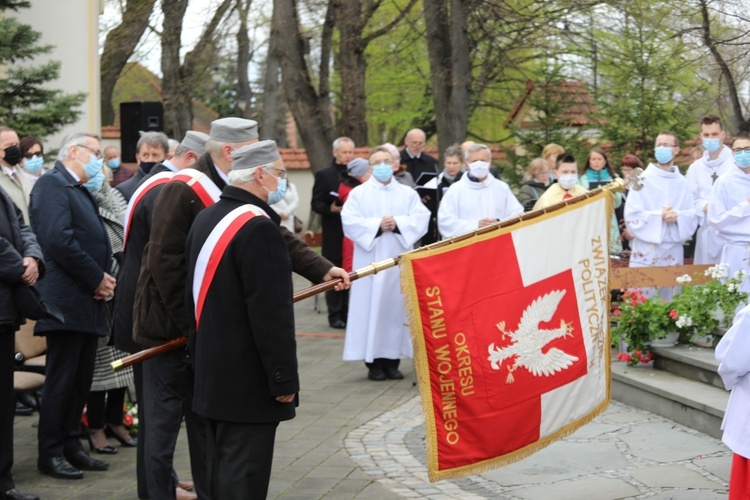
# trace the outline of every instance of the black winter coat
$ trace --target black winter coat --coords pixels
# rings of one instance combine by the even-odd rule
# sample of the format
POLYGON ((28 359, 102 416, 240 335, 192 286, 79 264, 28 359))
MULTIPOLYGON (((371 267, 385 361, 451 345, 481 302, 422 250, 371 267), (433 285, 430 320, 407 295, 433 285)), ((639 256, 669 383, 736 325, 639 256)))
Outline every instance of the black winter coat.
POLYGON ((187 275, 186 300, 189 310, 194 311, 192 287, 197 257, 209 234, 230 211, 249 203, 266 211, 270 218, 257 216, 245 223, 231 240, 221 258, 206 296, 197 332, 194 319, 190 327, 190 349, 195 371, 194 412, 208 418, 239 423, 268 423, 291 419, 295 414, 295 403, 277 403, 275 396, 295 394, 299 391, 296 351, 290 256, 279 228, 280 218, 265 202, 246 191, 229 185, 224 190, 220 201, 203 211, 197 216, 188 236, 186 245, 187 275))
POLYGON ((331 192, 338 192, 339 185, 346 172, 346 165, 339 165, 334 160, 330 166, 317 172, 315 176, 311 204, 312 210, 321 215, 322 235, 322 255, 337 266, 341 266, 342 254, 343 230, 340 213, 333 213, 330 208, 331 204, 337 199, 331 192))
POLYGON ((36 182, 30 196, 29 212, 31 224, 44 254, 47 267, 47 276, 36 286, 43 297, 62 311, 65 317, 64 325, 49 319, 38 320, 34 332, 42 334, 51 331, 73 331, 106 336, 109 332, 105 302, 92 298, 104 276, 105 270, 109 270, 112 253, 106 228, 99 216, 97 203, 88 191, 73 178, 62 163, 57 162, 53 169, 41 176, 36 182))
POLYGON ((24 257, 31 257, 37 259, 40 279, 44 276, 45 269, 42 251, 33 232, 24 222, 21 212, 4 190, 0 189, 0 324, 4 327, 10 326, 13 330, 17 330, 19 326, 25 322, 25 318, 20 317, 17 306, 15 289, 23 283, 20 278, 25 270, 22 261, 24 257))

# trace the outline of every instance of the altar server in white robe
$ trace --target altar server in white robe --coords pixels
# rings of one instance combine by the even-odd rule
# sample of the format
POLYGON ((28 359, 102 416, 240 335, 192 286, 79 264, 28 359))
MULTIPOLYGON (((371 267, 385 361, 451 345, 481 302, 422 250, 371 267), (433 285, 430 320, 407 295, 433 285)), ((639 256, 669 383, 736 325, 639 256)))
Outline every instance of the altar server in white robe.
MULTIPOLYGON (((355 269, 392 257, 413 249, 416 242, 427 232, 430 214, 415 190, 399 183, 393 177, 390 152, 385 147, 376 147, 371 151, 369 159, 371 178, 351 191, 341 213, 344 235, 354 242, 353 265, 355 269)), ((406 320, 403 297, 400 290, 399 269, 394 267, 357 282, 351 289, 343 360, 364 360, 369 370, 368 377, 372 380, 400 379, 404 376, 398 369, 399 359, 414 357, 406 320)))
POLYGON ((508 218, 523 214, 524 210, 506 183, 489 174, 491 155, 489 148, 482 144, 471 144, 465 154, 468 171, 461 179, 450 186, 443 199, 438 210, 438 228, 442 238, 447 238, 478 229, 508 218))
MULTIPOLYGON (((730 277, 740 270, 744 270, 747 276, 750 276, 750 134, 741 131, 735 138, 731 148, 733 153, 733 164, 726 174, 719 178, 713 188, 708 206, 708 224, 725 241, 719 262, 728 265, 728 272, 730 277)), ((750 293, 750 279, 745 278, 742 285, 742 290, 750 293)))
POLYGON ((726 137, 720 117, 713 115, 707 115, 700 120, 702 145, 706 149, 701 157, 692 163, 686 173, 686 177, 693 201, 699 227, 696 237, 696 243, 694 259, 694 264, 715 264, 719 262, 724 242, 721 236, 709 226, 706 215, 711 192, 715 182, 733 167, 733 158, 730 148, 723 144, 726 137))
MULTIPOLYGON (((674 156, 679 150, 679 142, 672 132, 662 132, 657 137, 655 144, 655 153, 656 163, 649 164, 643 175, 643 188, 639 191, 633 190, 629 193, 624 215, 626 225, 633 237, 631 248, 630 267, 674 266, 683 264, 683 243, 693 235, 697 226, 697 220, 693 203, 684 177, 673 162, 674 156)), ((665 287, 658 290, 663 299, 671 300, 673 293, 672 287, 665 287)), ((655 289, 644 289, 644 295, 654 295, 655 289)))

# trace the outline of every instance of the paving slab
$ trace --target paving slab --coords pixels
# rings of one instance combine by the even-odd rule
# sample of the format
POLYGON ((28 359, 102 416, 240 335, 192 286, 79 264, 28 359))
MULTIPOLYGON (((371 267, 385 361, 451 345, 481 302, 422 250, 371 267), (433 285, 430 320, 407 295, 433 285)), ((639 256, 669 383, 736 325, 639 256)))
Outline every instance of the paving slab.
POLYGON ((641 493, 636 487, 620 479, 595 477, 547 485, 534 486, 519 490, 513 491, 513 495, 527 500, 547 500, 551 499, 560 500, 615 500, 634 496, 641 493))
POLYGON ((630 449, 635 456, 658 462, 670 462, 693 459, 701 455, 708 455, 727 448, 717 440, 696 432, 687 432, 686 428, 665 419, 665 422, 647 422, 635 425, 632 431, 624 434, 620 438, 630 449))
POLYGON ((663 466, 638 468, 630 471, 630 476, 649 487, 674 488, 701 489, 705 489, 712 490, 722 485, 708 479, 699 473, 684 466, 676 464, 661 465, 663 466))

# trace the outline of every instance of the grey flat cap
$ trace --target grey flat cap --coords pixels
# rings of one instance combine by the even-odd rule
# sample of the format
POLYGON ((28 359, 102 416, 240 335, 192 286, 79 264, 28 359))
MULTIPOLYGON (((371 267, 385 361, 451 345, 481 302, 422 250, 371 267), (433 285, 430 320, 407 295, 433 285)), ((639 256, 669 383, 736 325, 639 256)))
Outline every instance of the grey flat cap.
POLYGON ((226 143, 237 143, 244 142, 259 138, 257 121, 233 117, 228 117, 215 120, 211 124, 210 135, 210 139, 217 142, 226 143))
POLYGON ((369 168, 369 164, 368 160, 361 158, 356 158, 347 164, 347 171, 353 176, 358 179, 366 174, 369 168))
POLYGON ((249 169, 272 163, 276 160, 281 158, 280 154, 277 148, 276 142, 272 140, 265 140, 245 146, 237 150, 232 153, 232 170, 236 170, 249 169))
POLYGON ((205 154, 205 144, 208 139, 209 141, 209 136, 204 133, 196 131, 187 131, 185 136, 180 144, 182 146, 187 148, 196 153, 201 154, 205 154))

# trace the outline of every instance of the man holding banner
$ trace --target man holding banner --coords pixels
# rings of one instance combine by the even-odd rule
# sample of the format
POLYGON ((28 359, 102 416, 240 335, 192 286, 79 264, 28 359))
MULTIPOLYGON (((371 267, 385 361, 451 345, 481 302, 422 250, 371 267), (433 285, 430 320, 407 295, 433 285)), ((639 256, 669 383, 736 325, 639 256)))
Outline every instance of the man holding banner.
MULTIPOLYGON (((353 268, 357 269, 368 264, 396 256, 413 248, 415 243, 427 232, 430 212, 422 203, 416 191, 393 180, 390 151, 380 145, 372 150, 369 159, 370 179, 352 190, 342 210, 342 220, 345 236, 354 242, 353 268)), ((399 284, 399 272, 395 269, 389 269, 359 283, 352 289, 343 360, 364 360, 369 369, 368 378, 372 380, 400 379, 404 376, 398 369, 399 359, 413 356, 399 284)))
POLYGON ((186 241, 187 279, 187 306, 194 314, 194 323, 190 329, 190 349, 194 356, 195 386, 193 410, 206 419, 210 498, 266 498, 270 476, 276 428, 279 422, 295 418, 295 395, 299 390, 297 366, 290 258, 279 228, 280 218, 269 205, 283 197, 286 171, 274 141, 266 140, 236 150, 229 177, 229 184, 223 191, 220 200, 197 216, 186 241))

